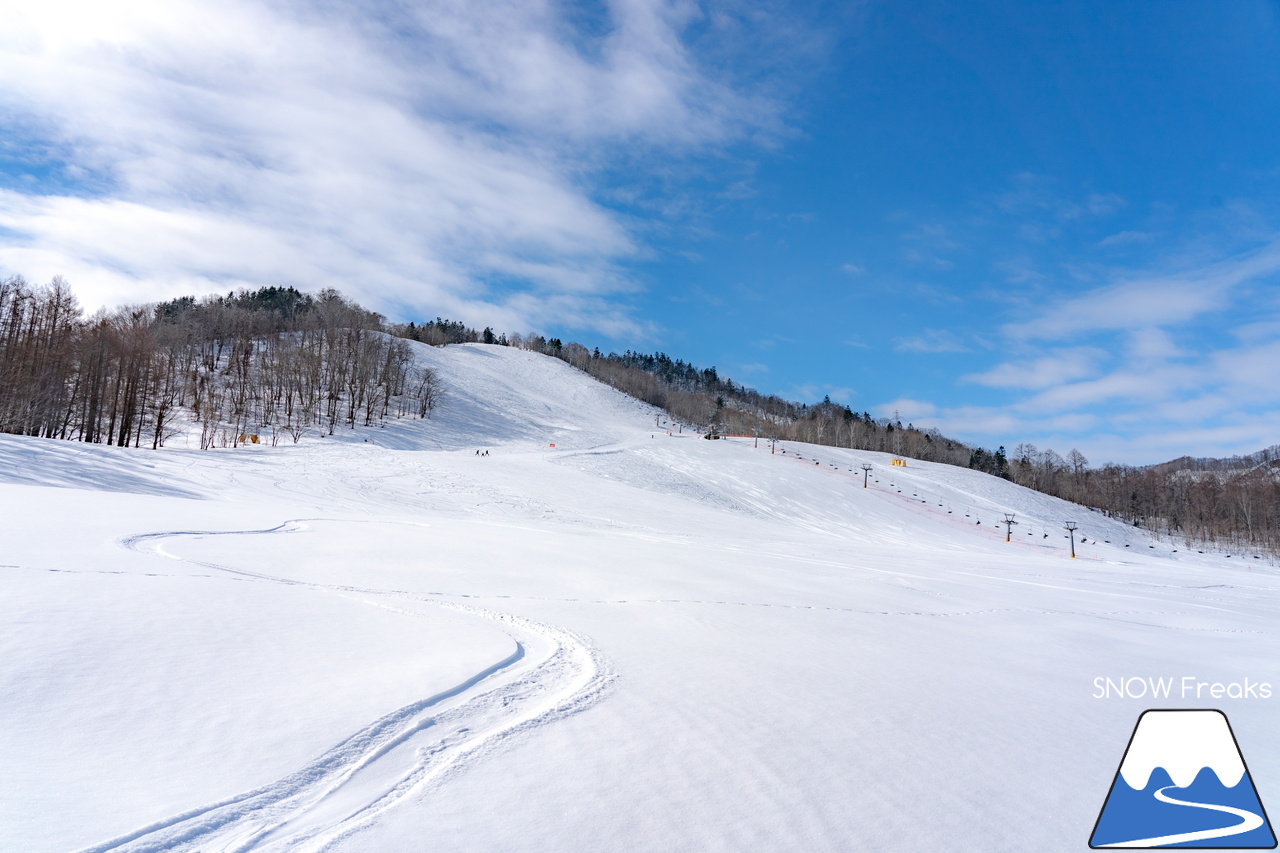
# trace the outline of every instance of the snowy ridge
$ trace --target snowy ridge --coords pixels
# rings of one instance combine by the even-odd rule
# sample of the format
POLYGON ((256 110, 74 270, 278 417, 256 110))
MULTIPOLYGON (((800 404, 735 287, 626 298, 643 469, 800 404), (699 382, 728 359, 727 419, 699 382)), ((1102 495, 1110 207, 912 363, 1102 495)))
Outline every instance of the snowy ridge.
POLYGON ((1225 787, 1236 787, 1245 773, 1245 767, 1225 716, 1217 710, 1188 710, 1184 711, 1148 711, 1141 719, 1120 770, 1126 784, 1136 790, 1144 790, 1155 767, 1163 767, 1178 788, 1189 787, 1203 768, 1210 768, 1225 787))
MULTIPOLYGON (((412 795, 439 782, 513 738, 588 708, 603 696, 616 675, 594 644, 570 631, 522 617, 406 593, 304 583, 201 561, 183 560, 199 566, 286 585, 302 585, 342 595, 376 596, 375 605, 408 614, 390 602, 408 597, 496 624, 516 641, 516 652, 452 688, 401 708, 369 724, 298 771, 258 789, 147 825, 128 834, 81 849, 80 853, 192 850, 237 853, 244 851, 321 851, 365 826, 412 795)), ((266 530, 224 531, 175 531, 122 538, 120 545, 131 550, 149 549, 159 556, 182 560, 159 547, 162 541, 179 537, 281 534, 306 529, 297 519, 266 530)))
MULTIPOLYGON (((653 422, 659 410, 615 390, 558 359, 510 347, 476 344, 435 347, 407 340, 418 365, 436 370, 444 390, 442 401, 427 421, 410 418, 389 422, 384 430, 340 429, 326 442, 361 440, 372 432, 379 446, 405 450, 454 450, 515 444, 585 448, 611 443, 630 432, 622 424, 653 422)), ((303 440, 314 444, 318 435, 303 440)))

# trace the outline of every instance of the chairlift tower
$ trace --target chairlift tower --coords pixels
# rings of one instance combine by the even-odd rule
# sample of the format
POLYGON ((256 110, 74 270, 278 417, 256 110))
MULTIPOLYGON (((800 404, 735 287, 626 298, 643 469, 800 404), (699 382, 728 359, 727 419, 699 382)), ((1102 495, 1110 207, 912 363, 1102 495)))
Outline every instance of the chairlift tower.
POLYGON ((1068 521, 1064 523, 1064 529, 1068 530, 1071 542, 1071 557, 1075 559, 1076 555, 1074 548, 1074 533, 1078 526, 1076 522, 1072 521, 1068 521))
POLYGON ((1003 522, 1006 526, 1006 542, 1011 542, 1011 527, 1019 522, 1014 521, 1015 515, 1011 513, 1005 513, 1003 522))
POLYGON ((865 463, 860 466, 864 472, 864 489, 867 488, 867 482, 869 473, 873 466, 865 463))

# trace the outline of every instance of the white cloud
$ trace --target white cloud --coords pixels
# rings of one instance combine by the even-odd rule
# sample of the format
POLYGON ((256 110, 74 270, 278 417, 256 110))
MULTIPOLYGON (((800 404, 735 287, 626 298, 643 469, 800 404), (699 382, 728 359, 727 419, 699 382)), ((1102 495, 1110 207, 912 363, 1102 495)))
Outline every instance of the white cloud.
POLYGON ((1214 352, 1209 363, 1220 384, 1233 400, 1239 403, 1260 403, 1275 405, 1280 402, 1280 338, 1257 344, 1214 352))
MULTIPOLYGON (((1027 441, 1062 452, 1076 446, 1096 463, 1111 461, 1143 464, 1164 461, 1186 454, 1223 456, 1256 451, 1276 443, 1280 398, 1280 338, 1200 354, 1181 349, 1161 330, 1141 330, 1127 336, 1130 343, 1113 354, 1088 348, 1061 350, 1025 362, 1009 361, 965 380, 1013 393, 997 404, 948 407, 915 400, 916 426, 936 427, 949 435, 990 447, 1027 441)), ((901 400, 877 406, 876 412, 904 406, 901 400)))
POLYGON ((0 123, 41 159, 30 167, 53 170, 42 190, 0 192, 0 227, 7 231, 0 266, 38 280, 63 273, 90 306, 258 284, 291 284, 308 290, 332 285, 375 308, 404 306, 518 330, 555 321, 620 333, 637 326, 606 297, 630 287, 623 265, 643 250, 625 217, 596 202, 593 171, 617 156, 679 156, 776 126, 774 106, 740 93, 699 68, 681 39, 698 10, 686 3, 633 0, 612 4, 606 33, 577 37, 558 5, 548 2, 438 2, 411 8, 390 4, 311 7, 250 2, 6 3, 0 6, 0 82, 0 123))
POLYGON ((1202 371, 1179 365, 1166 365, 1149 370, 1135 371, 1121 369, 1097 378, 1048 388, 1016 404, 1020 408, 1035 412, 1051 412, 1105 405, 1115 411, 1169 399, 1174 395, 1193 391, 1201 386, 1205 378, 1202 371))
MULTIPOLYGON (((895 341, 897 351, 969 353, 963 358, 937 359, 963 365, 967 372, 949 393, 921 402, 914 422, 987 447, 1029 441, 1064 452, 1077 446, 1095 461, 1158 462, 1187 453, 1215 455, 1249 452, 1274 444, 1280 385, 1280 237, 1256 216, 1233 215, 1226 223, 1183 230, 1170 209, 1137 219, 1147 230, 1098 232, 1128 202, 1116 195, 1083 195, 1073 201, 1056 191, 1051 178, 1017 175, 1009 191, 984 201, 963 240, 967 248, 980 246, 987 230, 1001 229, 1000 247, 1018 246, 1015 235, 1046 248, 1024 245, 992 262, 994 273, 1014 286, 971 291, 970 302, 1004 311, 1011 321, 999 327, 991 346, 963 324, 972 314, 963 307, 946 329, 911 330, 895 341), (1101 247, 1140 246, 1145 257, 1180 234, 1183 242, 1145 269, 1122 269, 1099 262, 1101 247), (1204 444, 1177 444, 1168 437, 1203 440, 1204 444)), ((905 249, 928 248, 928 237, 952 239, 946 228, 903 234, 905 249)), ((903 403, 895 400, 872 409, 883 412, 903 403)), ((952 226, 963 232, 965 219, 952 226)))
POLYGON ((1096 374, 1099 365, 1107 356, 1105 351, 1095 348, 1076 348, 1056 351, 1052 355, 1027 361, 1004 362, 985 372, 963 376, 964 381, 1000 388, 1032 389, 1036 390, 1076 381, 1096 374))
POLYGON ((897 407, 904 422, 912 421, 917 428, 938 428, 943 434, 992 449, 1002 444, 1008 449, 1023 441, 1064 454, 1071 448, 1078 448, 1095 466, 1111 462, 1126 464, 1147 464, 1177 458, 1193 449, 1196 454, 1224 456, 1251 452, 1273 444, 1280 427, 1280 413, 1270 412, 1244 417, 1236 413, 1225 413, 1210 425, 1203 425, 1205 413, 1214 413, 1212 408, 1203 409, 1199 415, 1173 418, 1165 411, 1130 412, 1136 416, 1130 420, 1111 412, 1072 411, 1048 413, 1028 407, 978 406, 939 407, 927 401, 898 400, 872 408, 878 415, 887 416, 897 407))
POLYGON ((1059 301, 1036 317, 1004 327, 1011 337, 1023 339, 1058 339, 1087 332, 1125 330, 1187 323, 1203 315, 1228 310, 1232 293, 1245 283, 1280 273, 1280 239, 1255 251, 1186 272, 1166 275, 1142 275, 1059 301))
POLYGON ((1251 342, 1280 338, 1280 318, 1271 317, 1247 323, 1231 329, 1231 333, 1242 341, 1251 342))
POLYGON ((1127 349, 1129 356, 1136 361, 1143 362, 1161 361, 1184 356, 1188 354, 1177 346, 1169 332, 1162 329, 1148 327, 1136 329, 1129 333, 1127 349))

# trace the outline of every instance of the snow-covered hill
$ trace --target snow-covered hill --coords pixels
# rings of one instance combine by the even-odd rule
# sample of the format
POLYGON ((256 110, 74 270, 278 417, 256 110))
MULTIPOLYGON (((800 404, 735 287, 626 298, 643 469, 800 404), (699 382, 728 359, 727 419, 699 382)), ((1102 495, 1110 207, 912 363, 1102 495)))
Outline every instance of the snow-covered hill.
POLYGON ((1083 849, 1138 713, 1149 707, 1222 707, 1230 717, 1263 800, 1280 793, 1280 737, 1272 727, 1277 699, 1186 696, 1097 699, 1096 678, 1164 677, 1279 684, 1276 566, 1241 555, 1202 554, 976 472, 912 461, 900 469, 881 454, 669 434, 657 412, 552 359, 518 350, 474 345, 417 351, 440 372, 447 394, 433 417, 268 448, 142 451, 0 436, 0 848, 33 851, 191 849, 196 850, 1066 850, 1083 849), (1074 561, 1062 523, 1079 523, 1074 561), (995 524, 1013 512, 1012 542, 995 524))

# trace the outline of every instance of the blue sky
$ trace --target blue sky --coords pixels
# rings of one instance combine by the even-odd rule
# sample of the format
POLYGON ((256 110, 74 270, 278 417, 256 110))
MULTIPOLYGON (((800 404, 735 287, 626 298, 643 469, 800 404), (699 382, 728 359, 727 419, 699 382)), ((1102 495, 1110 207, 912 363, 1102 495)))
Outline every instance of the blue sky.
POLYGON ((537 331, 611 349, 661 350, 797 401, 834 400, 980 443, 1080 449, 1095 464, 1249 452, 1280 441, 1280 10, 1276 3, 699 3, 640 0, 600 4, 517 2, 349 3, 0 3, 0 274, 68 278, 88 308, 267 284, 336 288, 397 320, 442 315, 508 331, 537 331))

